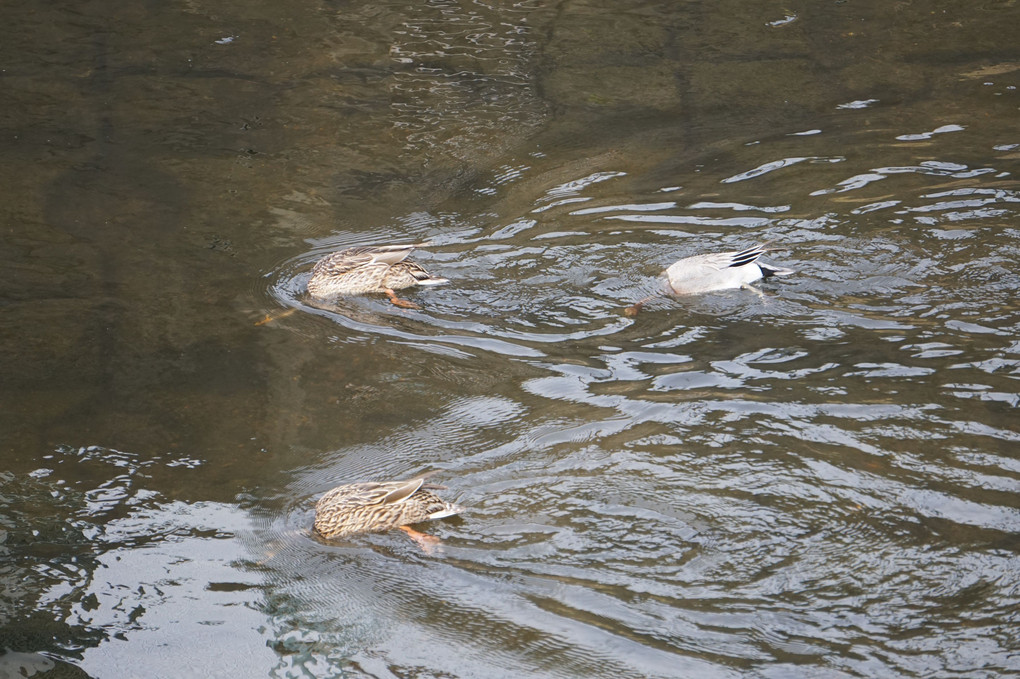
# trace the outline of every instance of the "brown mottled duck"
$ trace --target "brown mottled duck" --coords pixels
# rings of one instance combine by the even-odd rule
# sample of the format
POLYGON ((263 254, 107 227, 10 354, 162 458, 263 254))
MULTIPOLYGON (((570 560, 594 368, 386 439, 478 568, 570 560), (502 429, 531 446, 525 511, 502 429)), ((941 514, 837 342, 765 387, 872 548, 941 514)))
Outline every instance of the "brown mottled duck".
POLYGON ((413 249, 427 245, 426 243, 400 245, 366 246, 351 247, 328 255, 319 260, 313 268, 307 287, 309 294, 317 299, 331 299, 341 296, 374 293, 385 293, 393 304, 406 308, 419 308, 416 304, 397 297, 395 290, 421 285, 434 285, 446 283, 447 279, 431 275, 420 265, 406 259, 413 249))
POLYGON ((463 508, 442 499, 430 491, 445 487, 425 483, 426 474, 409 480, 386 482, 366 482, 341 485, 325 493, 318 501, 315 508, 314 531, 320 536, 327 539, 336 539, 360 533, 387 531, 396 528, 401 529, 428 551, 429 546, 438 542, 437 538, 414 531, 407 525, 451 516, 462 512, 463 508))

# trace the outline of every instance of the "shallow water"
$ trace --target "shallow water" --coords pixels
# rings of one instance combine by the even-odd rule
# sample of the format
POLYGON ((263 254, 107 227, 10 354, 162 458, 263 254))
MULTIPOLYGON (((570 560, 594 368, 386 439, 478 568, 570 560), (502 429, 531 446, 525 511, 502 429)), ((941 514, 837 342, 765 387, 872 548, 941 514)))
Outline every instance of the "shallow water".
POLYGON ((972 5, 857 3, 752 7, 727 3, 400 3, 111 7, 100 1, 84 5, 8 5, 0 10, 12 39, 0 42, 4 205, 0 272, 3 464, 0 488, 0 675, 82 676, 621 677, 1003 676, 1020 672, 1018 625, 1020 490, 1018 251, 1016 10, 1009 2, 972 5), (339 482, 409 476, 431 468, 466 513, 428 526, 443 548, 430 556, 397 531, 326 545, 309 534, 314 499, 339 482), (302 289, 319 256, 351 244, 430 241, 414 259, 453 283, 406 293, 421 309, 400 310, 379 295, 315 304, 302 289), (680 256, 739 248, 770 240, 769 260, 799 273, 744 289, 685 298, 662 295, 661 270, 680 256), (654 297, 635 318, 622 309, 650 295, 654 297))

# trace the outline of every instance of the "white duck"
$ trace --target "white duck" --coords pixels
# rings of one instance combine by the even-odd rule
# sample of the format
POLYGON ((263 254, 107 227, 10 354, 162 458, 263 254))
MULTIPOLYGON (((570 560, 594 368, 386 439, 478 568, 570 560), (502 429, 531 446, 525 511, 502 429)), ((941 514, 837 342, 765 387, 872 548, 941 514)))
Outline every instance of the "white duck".
MULTIPOLYGON (((672 292, 678 295, 694 295, 712 291, 736 288, 745 288, 758 292, 751 284, 759 279, 794 274, 794 270, 762 263, 758 260, 766 250, 766 242, 741 251, 735 251, 697 255, 678 260, 666 269, 665 274, 672 292)), ((626 309, 625 313, 633 317, 650 297, 626 309)))
POLYGON ((766 250, 766 244, 759 244, 742 251, 704 254, 681 259, 667 268, 665 273, 673 292, 682 295, 689 295, 718 290, 743 287, 750 288, 750 284, 760 279, 793 274, 794 270, 762 263, 758 260, 766 250))

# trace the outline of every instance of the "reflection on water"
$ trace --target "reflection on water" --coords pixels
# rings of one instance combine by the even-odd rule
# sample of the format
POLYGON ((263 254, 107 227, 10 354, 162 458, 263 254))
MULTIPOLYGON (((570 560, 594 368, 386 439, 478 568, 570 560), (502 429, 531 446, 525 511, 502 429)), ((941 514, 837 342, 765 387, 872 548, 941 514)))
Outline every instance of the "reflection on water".
MULTIPOLYGON (((36 66, 13 56, 4 77, 22 111, 3 142, 20 171, 10 173, 0 342, 7 466, 0 478, 1 673, 86 672, 90 675, 442 677, 560 676, 999 676, 1020 671, 1016 651, 1020 341, 1015 118, 1018 70, 999 58, 1014 9, 992 5, 943 18, 946 8, 835 4, 807 12, 624 3, 613 6, 441 2, 334 8, 296 4, 285 20, 266 7, 189 8, 182 18, 151 8, 128 18, 145 35, 190 36, 188 55, 112 32, 94 32, 60 7, 48 9, 46 29, 80 39, 37 41, 63 73, 40 90, 36 66), (430 556, 397 531, 326 544, 309 533, 315 498, 340 482, 401 477, 431 469, 466 514, 426 526, 444 545, 430 556), (355 244, 430 241, 414 257, 452 285, 408 291, 421 310, 397 309, 380 294, 317 304, 304 293, 310 267, 322 254, 355 244), (682 299, 665 295, 660 271, 680 257, 767 242, 770 260, 798 274, 760 282, 761 294, 738 289, 682 299), (71 97, 87 112, 72 117, 51 102, 71 97), (637 317, 622 310, 654 295, 637 317), (138 92, 159 93, 162 109, 138 92)), ((38 35, 38 16, 11 23, 38 35)))
MULTIPOLYGON (((5 648, 29 647, 44 654, 35 659, 17 652, 0 656, 2 676, 28 676, 55 668, 51 658, 83 658, 92 676, 130 674, 139 663, 177 668, 181 673, 225 675, 238 670, 256 675, 273 662, 269 654, 252 649, 246 658, 224 657, 221 651, 240 635, 257 629, 262 619, 257 612, 259 580, 233 565, 249 556, 232 538, 249 524, 249 519, 235 507, 203 502, 191 504, 167 500, 146 485, 147 471, 157 466, 195 475, 203 463, 193 459, 143 459, 130 453, 92 446, 78 449, 63 447, 44 458, 44 466, 22 479, 6 473, 0 480, 0 491, 4 500, 2 598, 5 648), (180 655, 182 648, 192 648, 190 659, 180 655), (130 646, 131 661, 124 661, 125 646, 130 646)), ((62 662, 56 663, 58 676, 85 676, 62 662)))

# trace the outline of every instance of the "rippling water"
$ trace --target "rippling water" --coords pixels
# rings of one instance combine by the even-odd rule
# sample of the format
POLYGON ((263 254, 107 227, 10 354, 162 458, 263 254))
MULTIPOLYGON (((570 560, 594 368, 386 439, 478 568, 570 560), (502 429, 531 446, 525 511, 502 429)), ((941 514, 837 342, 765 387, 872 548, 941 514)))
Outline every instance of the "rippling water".
POLYGON ((836 4, 788 11, 698 4, 398 3, 293 7, 285 19, 273 8, 139 9, 130 26, 170 26, 153 47, 105 26, 95 7, 78 18, 65 8, 3 10, 26 37, 46 29, 78 40, 17 41, 3 78, 22 107, 4 122, 9 206, 2 257, 5 465, 0 488, 0 674, 64 673, 68 676, 637 677, 999 677, 1018 672, 1020 397, 1017 69, 1008 53, 1017 11, 1005 2, 970 8, 836 4), (309 533, 315 499, 342 481, 408 477, 429 468, 466 513, 428 526, 443 548, 430 556, 397 531, 326 544, 309 533), (401 310, 377 295, 318 304, 303 293, 311 265, 324 254, 356 243, 421 242, 413 258, 452 284, 406 293, 421 309, 401 310), (660 272, 679 257, 768 241, 767 259, 798 273, 747 289, 680 298, 665 294, 660 272), (27 56, 45 56, 61 76, 45 81, 27 56), (52 102, 70 98, 87 113, 69 114, 52 102), (624 308, 653 297, 633 318, 624 308))
MULTIPOLYGON (((796 159, 784 158, 723 178, 712 202, 674 187, 633 188, 642 181, 621 170, 550 189, 516 222, 477 229, 441 228, 420 260, 458 283, 415 295, 424 311, 400 312, 378 299, 313 311, 347 338, 377 336, 441 356, 498 367, 508 360, 536 370, 500 392, 460 400, 365 451, 342 449, 308 471, 297 495, 311 498, 341 477, 393 475, 409 471, 404 450, 447 470, 459 501, 472 508, 460 522, 435 529, 446 539, 443 558, 408 574, 405 563, 346 549, 298 588, 302 599, 316 601, 366 587, 346 579, 383 569, 384 600, 349 604, 372 610, 384 626, 414 618, 419 647, 399 631, 378 642, 382 656, 404 655, 427 668, 438 653, 457 676, 483 675, 494 662, 565 675, 714 676, 754 667, 762 675, 788 676, 815 665, 849 675, 1002 672, 1014 666, 1012 643, 1000 622, 1014 618, 1017 558, 1016 303, 1016 236, 1003 221, 1014 216, 1017 196, 1004 165, 979 168, 933 161, 868 170, 901 185, 876 196, 852 158, 830 159, 798 182, 804 192, 790 203, 857 190, 849 208, 835 203, 821 218, 797 218, 791 205, 742 203, 770 173, 793 172, 796 159), (674 258, 698 252, 709 241, 718 249, 738 248, 754 240, 773 240, 772 259, 800 271, 796 277, 763 284, 763 295, 731 290, 688 300, 664 297, 633 320, 621 308, 658 287, 653 275, 674 258), (442 632, 453 617, 461 633, 442 632), (410 613, 425 597, 431 610, 410 613)), ((281 305, 303 308, 301 272, 282 279, 269 291, 281 305)), ((321 546, 298 539, 281 572, 321 556, 321 546)), ((282 270, 297 272, 338 243, 329 243, 282 270)), ((397 549, 390 536, 368 542, 397 549)))

